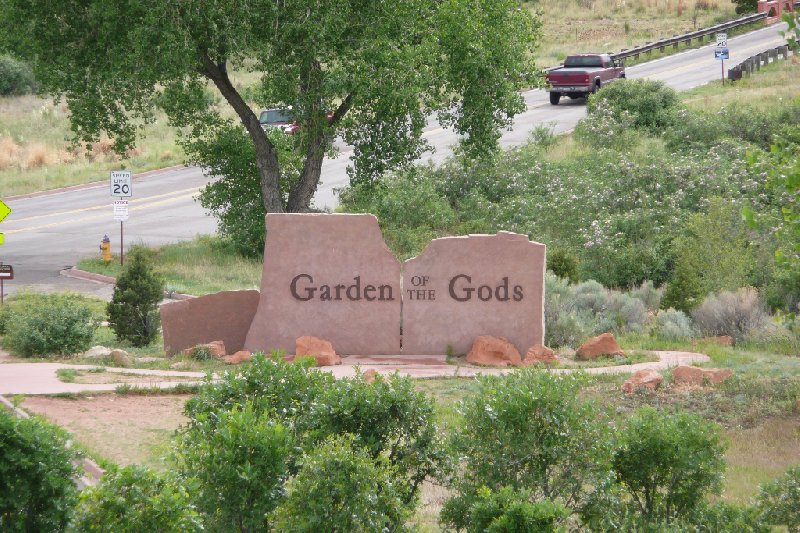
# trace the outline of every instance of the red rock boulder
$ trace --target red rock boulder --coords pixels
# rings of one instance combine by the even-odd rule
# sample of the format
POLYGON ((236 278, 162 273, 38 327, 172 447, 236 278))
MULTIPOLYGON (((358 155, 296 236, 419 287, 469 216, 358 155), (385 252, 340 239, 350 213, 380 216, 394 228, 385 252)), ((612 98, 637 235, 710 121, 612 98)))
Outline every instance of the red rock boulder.
POLYGON ((555 355, 553 350, 541 344, 537 344, 529 348, 522 363, 522 366, 529 366, 537 364, 553 365, 558 363, 559 361, 555 355))
POLYGON ((658 388, 663 381, 663 377, 657 372, 653 370, 641 370, 636 372, 627 380, 622 384, 622 391, 627 394, 631 394, 637 390, 644 389, 654 390, 658 388))
POLYGON ((612 333, 605 333, 587 340, 576 352, 577 360, 593 360, 603 355, 615 355, 624 356, 624 352, 617 342, 612 333))
POLYGON ((706 384, 716 385, 730 378, 733 374, 732 369, 707 368, 703 368, 691 366, 678 366, 672 371, 674 383, 681 385, 687 385, 702 386, 706 384))
POLYGON ((341 364, 341 359, 336 353, 331 343, 326 340, 311 336, 303 336, 296 339, 296 348, 295 353, 296 357, 307 356, 314 356, 317 366, 328 366, 341 364))
POLYGON ((251 352, 244 350, 235 353, 231 355, 222 357, 223 361, 228 364, 239 364, 245 362, 251 361, 251 352))
POLYGON ((369 384, 373 383, 378 375, 378 372, 374 369, 369 369, 363 374, 363 378, 364 382, 369 384))
POLYGON ((519 366, 523 363, 521 357, 517 349, 506 339, 502 337, 484 336, 479 336, 475 340, 466 358, 467 363, 490 366, 519 366))

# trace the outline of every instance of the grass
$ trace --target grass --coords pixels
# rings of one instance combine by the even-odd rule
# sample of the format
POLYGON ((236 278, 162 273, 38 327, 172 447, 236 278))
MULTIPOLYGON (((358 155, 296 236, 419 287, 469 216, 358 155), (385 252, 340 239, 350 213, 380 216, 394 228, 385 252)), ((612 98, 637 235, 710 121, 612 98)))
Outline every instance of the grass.
POLYGON ((77 371, 73 369, 69 369, 61 368, 62 369, 57 369, 56 374, 59 380, 65 383, 75 383, 77 376, 77 371))
MULTIPOLYGON (((196 240, 166 245, 151 251, 150 258, 157 272, 164 276, 168 290, 196 295, 203 295, 225 290, 248 289, 258 289, 260 285, 262 266, 261 261, 242 257, 238 255, 219 238, 211 236, 200 236, 196 240)), ((115 277, 119 276, 121 269, 118 261, 113 261, 107 265, 99 258, 82 259, 78 264, 78 268, 115 277)))
POLYGON ((684 33, 737 17, 731 0, 542 0, 537 3, 531 3, 531 8, 542 13, 543 35, 537 55, 537 64, 544 67, 560 64, 567 55, 579 52, 614 52, 684 33))
POLYGON ((90 150, 72 147, 67 139, 70 135, 68 112, 65 104, 56 104, 50 99, 45 99, 34 96, 0 97, 0 195, 7 196, 57 188, 107 179, 107 171, 124 167, 138 172, 180 164, 184 158, 183 152, 176 143, 175 130, 167 125, 166 117, 159 116, 155 124, 149 125, 143 129, 144 141, 123 160, 111 150, 111 142, 105 139, 92 145, 90 150))

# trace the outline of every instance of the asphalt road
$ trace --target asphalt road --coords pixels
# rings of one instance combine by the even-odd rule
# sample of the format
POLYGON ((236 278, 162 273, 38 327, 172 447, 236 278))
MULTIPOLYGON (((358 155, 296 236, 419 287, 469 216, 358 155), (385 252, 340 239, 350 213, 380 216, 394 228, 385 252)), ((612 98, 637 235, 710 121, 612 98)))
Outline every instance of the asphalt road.
MULTIPOLYGON (((60 274, 61 270, 76 263, 80 258, 97 254, 101 239, 108 234, 115 252, 119 251, 120 225, 113 220, 109 183, 104 181, 75 190, 59 191, 26 197, 4 198, 13 211, 0 226, 6 242, 0 249, 0 261, 14 266, 15 280, 4 283, 5 295, 28 286, 43 291, 70 288, 108 298, 111 290, 107 285, 67 278, 60 274)), ((130 207, 130 218, 124 225, 125 247, 137 243, 155 245, 187 239, 215 231, 215 223, 193 199, 208 179, 195 167, 180 167, 135 177, 130 207)), ((677 90, 686 90, 720 78, 720 62, 713 57, 713 45, 627 68, 628 77, 662 80, 677 90)), ((546 92, 537 89, 523 93, 528 110, 515 118, 513 129, 505 132, 501 139, 502 147, 523 145, 537 126, 545 126, 557 133, 571 130, 585 114, 585 101, 564 99, 558 106, 550 106, 546 92)), ((345 147, 336 159, 325 160, 322 172, 322 182, 314 199, 315 207, 333 209, 337 204, 336 191, 347 184, 346 168, 349 163, 349 150, 345 147)), ((778 31, 786 25, 776 25, 729 39, 730 59, 725 66, 736 64, 743 59, 784 42, 778 31)), ((424 155, 423 159, 439 163, 450 155, 457 136, 432 122, 425 130, 424 136, 435 151, 424 155)))

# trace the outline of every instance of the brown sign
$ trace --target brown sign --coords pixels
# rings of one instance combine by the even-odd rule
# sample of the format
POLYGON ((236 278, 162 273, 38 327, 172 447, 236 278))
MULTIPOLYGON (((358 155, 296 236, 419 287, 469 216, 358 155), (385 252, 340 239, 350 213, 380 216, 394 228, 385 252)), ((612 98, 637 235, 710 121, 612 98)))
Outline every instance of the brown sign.
POLYGON ((0 279, 5 280, 14 280, 14 271, 12 265, 0 265, 0 279))
POLYGON ((482 335, 505 337, 523 354, 534 344, 543 344, 544 329, 543 289, 545 264, 545 245, 530 241, 525 235, 503 232, 493 235, 475 235, 437 239, 431 242, 422 254, 405 262, 403 284, 403 354, 443 354, 450 350, 458 354, 468 352, 475 338, 482 335))
POLYGON ((330 341, 337 353, 367 355, 400 354, 400 264, 385 244, 377 220, 373 215, 331 214, 269 214, 266 218, 267 229, 260 301, 245 342, 245 349, 252 351, 282 350, 294 354, 296 339, 302 336, 314 336, 330 341))

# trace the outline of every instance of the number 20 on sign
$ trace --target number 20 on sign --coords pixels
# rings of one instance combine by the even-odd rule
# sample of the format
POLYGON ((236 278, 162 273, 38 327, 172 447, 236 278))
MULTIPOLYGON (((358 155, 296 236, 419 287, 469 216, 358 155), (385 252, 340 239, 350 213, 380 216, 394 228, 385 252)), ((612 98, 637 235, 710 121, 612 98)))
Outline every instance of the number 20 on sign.
POLYGON ((132 175, 130 171, 111 171, 111 195, 119 197, 132 197, 132 175))

